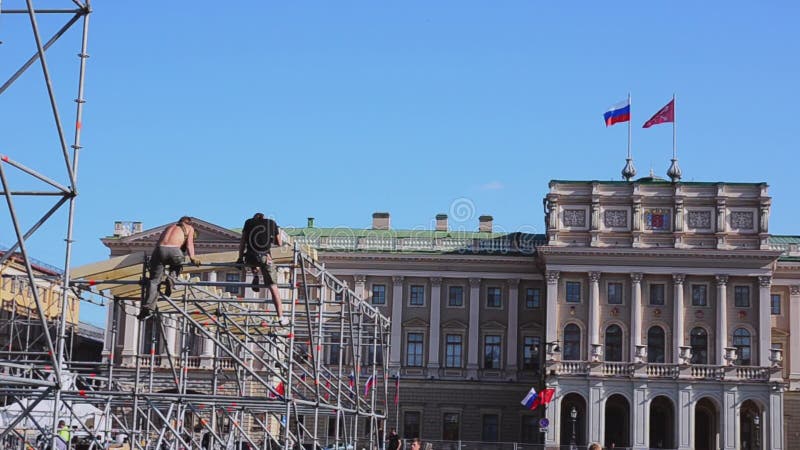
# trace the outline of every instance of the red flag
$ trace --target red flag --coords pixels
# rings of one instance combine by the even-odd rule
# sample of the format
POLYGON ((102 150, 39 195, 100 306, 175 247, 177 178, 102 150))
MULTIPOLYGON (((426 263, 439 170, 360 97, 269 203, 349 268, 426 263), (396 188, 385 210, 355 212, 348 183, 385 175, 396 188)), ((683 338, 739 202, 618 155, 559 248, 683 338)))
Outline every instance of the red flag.
POLYGON ((555 389, 551 388, 547 388, 542 390, 536 398, 531 406, 530 410, 535 410, 539 406, 545 406, 550 403, 555 393, 555 389))
POLYGON ((395 392, 394 403, 397 405, 399 402, 400 381, 399 373, 396 377, 395 388, 395 392))
POLYGON ((674 122, 674 99, 662 108, 647 121, 643 126, 643 128, 648 128, 654 125, 665 123, 674 122))

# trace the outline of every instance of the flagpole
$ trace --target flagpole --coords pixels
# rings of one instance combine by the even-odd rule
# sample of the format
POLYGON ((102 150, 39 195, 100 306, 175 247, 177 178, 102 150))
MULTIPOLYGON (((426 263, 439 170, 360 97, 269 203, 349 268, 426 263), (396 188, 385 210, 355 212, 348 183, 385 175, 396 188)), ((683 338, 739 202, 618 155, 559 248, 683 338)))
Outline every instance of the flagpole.
POLYGON ((677 119, 676 108, 676 96, 673 92, 672 108, 673 137, 673 154, 670 167, 667 172, 668 177, 669 176, 673 183, 680 181, 682 174, 681 170, 678 164, 677 156, 676 133, 676 125, 677 119))
MULTIPOLYGON (((627 158, 631 160, 631 146, 632 128, 631 124, 632 122, 632 118, 629 118, 628 123, 628 137, 627 154, 627 158)), ((631 107, 631 95, 629 91, 628 95, 628 99, 629 111, 631 107)))
POLYGON ((631 109, 631 95, 629 91, 628 96, 628 107, 629 111, 628 124, 628 142, 626 164, 622 171, 622 175, 624 180, 629 181, 635 176, 636 172, 632 162, 631 149, 632 126, 631 109))

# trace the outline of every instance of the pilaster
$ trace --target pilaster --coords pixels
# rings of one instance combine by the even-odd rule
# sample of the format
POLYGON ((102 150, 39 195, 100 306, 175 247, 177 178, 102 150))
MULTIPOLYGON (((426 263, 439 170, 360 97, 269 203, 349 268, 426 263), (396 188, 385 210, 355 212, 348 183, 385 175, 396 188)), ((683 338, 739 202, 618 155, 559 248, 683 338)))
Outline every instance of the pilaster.
POLYGON ((391 333, 391 338, 390 361, 391 365, 399 368, 401 359, 402 336, 401 331, 402 315, 404 302, 403 293, 404 276, 392 276, 393 283, 392 300, 391 333))
POLYGON ((469 278, 470 287, 469 298, 469 319, 468 342, 467 377, 477 379, 479 344, 479 329, 480 307, 480 294, 481 278, 469 278))
POLYGON ((757 333, 758 341, 758 365, 762 367, 769 367, 771 364, 770 360, 771 336, 771 312, 770 308, 771 300, 771 294, 770 289, 772 280, 771 276, 759 276, 759 297, 758 312, 759 328, 757 333))
POLYGON ((790 389, 800 389, 800 285, 792 285, 790 289, 789 316, 790 330, 790 344, 788 349, 791 354, 789 355, 790 363, 790 372, 789 376, 790 382, 790 389))
POLYGON ((692 399, 692 386, 689 384, 682 384, 679 388, 676 414, 676 421, 678 429, 678 450, 688 450, 693 448, 694 440, 694 413, 692 399))
POLYGON ((631 273, 632 282, 631 309, 631 335, 632 333, 630 360, 637 361, 639 357, 639 349, 642 345, 642 338, 641 340, 642 330, 641 282, 643 277, 642 273, 631 273))
POLYGON ((512 378, 516 379, 517 366, 518 334, 518 316, 519 298, 518 289, 520 279, 507 279, 508 287, 508 330, 506 372, 512 378))
POLYGON ((138 304, 127 305, 123 302, 121 307, 124 311, 124 330, 123 328, 124 337, 122 355, 122 366, 131 366, 135 364, 135 356, 139 353, 141 324, 137 318, 139 312, 139 308, 138 304))
POLYGON ((589 329, 587 333, 587 347, 591 360, 599 359, 598 349, 600 348, 599 330, 600 326, 599 321, 600 306, 599 301, 599 281, 601 274, 600 272, 589 272, 590 285, 589 294, 589 329))
POLYGON ((737 418, 739 411, 737 404, 737 391, 735 386, 728 384, 723 387, 723 409, 719 411, 720 419, 720 430, 721 448, 725 450, 737 448, 736 435, 736 430, 739 424, 737 418))
POLYGON ((673 322, 674 326, 673 335, 673 342, 672 361, 676 364, 680 363, 680 347, 684 345, 684 288, 685 274, 673 274, 674 293, 673 300, 673 322))
POLYGON ((428 376, 433 376, 438 377, 438 370, 440 366, 439 358, 440 356, 440 348, 441 308, 441 289, 442 279, 439 277, 430 277, 431 294, 429 330, 430 330, 428 361, 428 376))
POLYGON ((557 315, 558 297, 558 289, 559 271, 547 271, 546 274, 547 287, 546 298, 546 343, 555 343, 558 339, 558 319, 557 315))
POLYGON ((649 448, 648 442, 649 438, 648 427, 649 411, 647 410, 648 402, 646 401, 648 388, 646 383, 637 383, 634 384, 633 395, 633 409, 632 432, 633 437, 632 448, 637 450, 649 448))
POLYGON ((365 293, 366 279, 366 275, 354 275, 354 280, 355 284, 354 287, 354 291, 357 297, 363 300, 366 300, 365 293))
POLYGON ((782 388, 778 388, 771 391, 769 400, 770 402, 769 409, 765 416, 768 416, 767 425, 765 429, 769 431, 766 433, 769 445, 766 447, 775 450, 782 450, 786 447, 783 441, 784 435, 784 396, 782 388))
POLYGON ((727 291, 728 275, 716 275, 716 282, 717 287, 716 298, 716 316, 715 359, 717 365, 726 365, 726 361, 725 356, 728 345, 727 307, 727 291))

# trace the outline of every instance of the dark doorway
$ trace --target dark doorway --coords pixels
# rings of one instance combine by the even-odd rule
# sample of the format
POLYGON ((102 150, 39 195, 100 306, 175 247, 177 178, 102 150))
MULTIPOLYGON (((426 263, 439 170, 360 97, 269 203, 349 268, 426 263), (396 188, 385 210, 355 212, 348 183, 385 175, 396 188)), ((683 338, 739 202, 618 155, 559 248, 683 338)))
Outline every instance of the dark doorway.
POLYGON ((694 448, 697 450, 709 450, 716 449, 717 437, 717 409, 713 402, 706 398, 702 398, 695 406, 695 437, 694 448))
POLYGON ((674 443, 675 429, 674 409, 672 403, 667 397, 659 396, 651 401, 649 415, 650 432, 649 439, 649 447, 655 449, 671 449, 676 447, 674 443))
POLYGON ((743 402, 740 408, 740 438, 742 450, 759 449, 764 447, 761 445, 763 430, 762 415, 760 409, 753 401, 748 400, 743 402))
POLYGON ((605 410, 605 447, 611 448, 630 447, 630 408, 628 400, 620 394, 611 395, 606 401, 605 410))
POLYGON ((586 402, 580 395, 572 393, 565 396, 561 403, 560 426, 560 443, 563 448, 570 448, 569 445, 575 445, 581 448, 586 446, 586 402))

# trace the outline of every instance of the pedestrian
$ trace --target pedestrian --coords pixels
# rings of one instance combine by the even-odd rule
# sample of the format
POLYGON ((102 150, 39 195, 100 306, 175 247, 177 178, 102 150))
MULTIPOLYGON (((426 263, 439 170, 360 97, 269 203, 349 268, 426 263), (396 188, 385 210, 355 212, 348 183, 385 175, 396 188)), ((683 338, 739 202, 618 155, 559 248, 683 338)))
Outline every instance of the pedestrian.
POLYGON ((410 450, 421 450, 421 442, 419 438, 414 438, 412 441, 411 445, 410 450))
POLYGON ((387 444, 387 450, 400 450, 402 447, 402 440, 399 436, 396 429, 392 428, 390 432, 387 444))
POLYGON ((282 304, 277 282, 277 271, 273 263, 270 251, 273 243, 282 247, 283 243, 279 227, 275 221, 264 217, 264 213, 258 212, 250 219, 246 220, 242 230, 239 249, 238 263, 242 263, 251 269, 253 276, 252 289, 256 292, 260 291, 259 268, 265 284, 270 291, 277 314, 277 322, 282 326, 289 326, 289 319, 283 316, 282 304))

